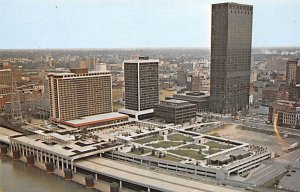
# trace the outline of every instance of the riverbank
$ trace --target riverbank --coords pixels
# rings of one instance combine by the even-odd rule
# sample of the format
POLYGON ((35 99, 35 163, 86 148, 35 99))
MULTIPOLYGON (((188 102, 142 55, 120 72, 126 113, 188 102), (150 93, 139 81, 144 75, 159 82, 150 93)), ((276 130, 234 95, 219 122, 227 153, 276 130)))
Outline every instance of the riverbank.
POLYGON ((34 166, 30 166, 26 165, 23 161, 13 160, 10 156, 4 155, 0 155, 0 192, 24 192, 28 191, 33 192, 41 192, 39 191, 48 192, 94 192, 99 191, 94 189, 86 189, 85 186, 71 181, 64 181, 62 173, 55 172, 55 174, 50 174, 45 172, 44 166, 38 165, 34 166))

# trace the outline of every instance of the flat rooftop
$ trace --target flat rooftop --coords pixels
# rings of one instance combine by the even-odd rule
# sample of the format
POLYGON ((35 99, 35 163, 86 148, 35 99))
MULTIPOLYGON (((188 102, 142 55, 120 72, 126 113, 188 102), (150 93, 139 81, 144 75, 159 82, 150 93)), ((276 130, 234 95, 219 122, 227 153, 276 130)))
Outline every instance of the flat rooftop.
POLYGON ((92 137, 78 138, 83 135, 77 134, 79 135, 62 135, 55 133, 47 133, 40 131, 35 134, 29 135, 21 135, 9 138, 14 142, 35 148, 39 148, 40 149, 51 154, 54 154, 68 158, 74 158, 81 157, 85 155, 92 154, 90 153, 96 154, 102 151, 113 150, 111 148, 121 144, 116 143, 112 143, 104 138, 99 136, 96 140, 92 137))
POLYGON ((156 63, 154 62, 158 63, 160 61, 156 59, 141 60, 137 59, 133 59, 131 60, 125 60, 124 63, 156 63))
POLYGON ((249 154, 249 151, 245 151, 240 149, 232 151, 231 150, 230 155, 233 156, 245 155, 249 154))
POLYGON ((128 116, 117 112, 113 112, 111 113, 107 113, 95 115, 82 117, 78 119, 61 122, 64 124, 69 125, 73 127, 78 127, 88 125, 90 125, 103 122, 111 121, 116 120, 127 119, 128 117, 128 116))
POLYGON ((192 104, 188 101, 183 100, 171 99, 167 99, 169 100, 161 101, 159 105, 171 106, 175 107, 180 106, 184 106, 195 105, 193 104, 192 104))
POLYGON ((171 99, 169 100, 161 101, 164 103, 171 103, 180 104, 184 103, 188 104, 189 102, 181 100, 171 99))
POLYGON ((60 77, 66 78, 67 77, 88 77, 96 75, 110 75, 112 74, 108 71, 88 71, 88 73, 82 73, 78 74, 70 72, 56 73, 49 73, 47 74, 48 78, 49 76, 60 77))
POLYGON ((211 158, 210 159, 210 160, 215 161, 221 161, 221 162, 230 160, 231 158, 229 156, 223 155, 219 155, 215 156, 211 158))
POLYGON ((7 128, 1 127, 0 125, 0 141, 7 143, 10 143, 9 138, 9 137, 19 135, 23 134, 22 133, 11 130, 7 128))

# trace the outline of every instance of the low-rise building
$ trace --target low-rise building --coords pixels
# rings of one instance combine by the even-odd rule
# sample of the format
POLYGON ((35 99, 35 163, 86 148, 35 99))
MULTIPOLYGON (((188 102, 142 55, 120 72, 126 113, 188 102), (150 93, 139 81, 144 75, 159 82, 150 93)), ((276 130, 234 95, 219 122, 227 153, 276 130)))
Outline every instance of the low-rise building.
POLYGON ((271 108, 270 106, 269 116, 269 120, 270 122, 274 122, 279 126, 285 126, 293 128, 300 129, 300 103, 295 102, 293 101, 289 101, 279 100, 274 103, 273 104, 271 108))
POLYGON ((300 129, 300 109, 298 106, 296 110, 286 111, 278 111, 277 125, 280 126, 285 126, 294 128, 299 129, 300 129))
POLYGON ((187 101, 171 99, 169 100, 161 101, 161 103, 157 105, 155 105, 154 110, 154 114, 155 116, 163 119, 168 123, 173 123, 178 124, 186 122, 189 122, 196 119, 196 105, 192 104, 187 101))
POLYGON ((117 123, 121 122, 128 121, 128 116, 126 115, 115 112, 111 112, 113 113, 98 114, 98 115, 87 116, 77 119, 66 121, 61 122, 62 124, 70 126, 76 128, 88 128, 92 127, 105 125, 117 123))
POLYGON ((193 104, 195 104, 198 112, 205 111, 207 111, 209 108, 209 94, 208 94, 201 92, 184 92, 186 93, 173 94, 175 95, 166 97, 166 100, 174 99, 179 100, 187 101, 193 104))

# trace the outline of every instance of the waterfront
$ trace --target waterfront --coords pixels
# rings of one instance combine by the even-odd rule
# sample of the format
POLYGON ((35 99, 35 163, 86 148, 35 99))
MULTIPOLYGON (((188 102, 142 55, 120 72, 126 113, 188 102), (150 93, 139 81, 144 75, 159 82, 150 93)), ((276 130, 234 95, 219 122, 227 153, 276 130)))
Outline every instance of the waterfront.
POLYGON ((7 156, 0 156, 0 192, 32 192, 42 192, 40 191, 47 192, 96 192, 96 190, 88 189, 81 185, 70 181, 64 181, 64 179, 56 175, 52 174, 48 174, 44 171, 35 167, 28 166, 24 163, 20 161, 13 160, 7 156))

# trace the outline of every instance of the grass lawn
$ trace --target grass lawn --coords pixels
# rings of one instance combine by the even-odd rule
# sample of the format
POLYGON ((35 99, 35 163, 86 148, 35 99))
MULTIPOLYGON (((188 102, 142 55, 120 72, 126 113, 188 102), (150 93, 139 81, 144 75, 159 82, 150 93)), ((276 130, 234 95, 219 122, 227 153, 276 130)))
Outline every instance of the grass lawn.
POLYGON ((164 148, 168 148, 174 146, 172 147, 178 146, 183 144, 183 142, 176 142, 164 141, 160 141, 162 142, 151 144, 147 144, 147 146, 151 146, 155 148, 161 148, 159 147, 164 148))
POLYGON ((205 148, 207 147, 204 146, 193 144, 189 144, 181 147, 179 148, 190 149, 199 149, 197 150, 205 148))
POLYGON ((180 157, 176 157, 171 155, 167 155, 164 157, 160 158, 156 155, 152 156, 154 155, 148 155, 151 157, 159 158, 160 159, 172 161, 176 162, 180 162, 181 160, 185 160, 181 158, 180 157))
POLYGON ((216 153, 222 151, 218 149, 210 149, 206 152, 210 155, 216 153))
POLYGON ((155 141, 159 141, 163 140, 163 136, 158 135, 156 136, 152 135, 154 136, 150 136, 145 138, 135 140, 134 142, 141 144, 149 143, 150 142, 155 141))
POLYGON ((226 144, 222 144, 212 141, 210 141, 203 144, 206 145, 210 147, 211 148, 224 149, 228 149, 233 147, 231 146, 226 144))
POLYGON ((181 134, 171 134, 173 135, 169 135, 167 136, 168 140, 173 141, 181 141, 192 142, 193 140, 193 138, 191 137, 185 136, 181 134))
POLYGON ((204 158, 204 156, 201 152, 199 155, 198 151, 190 150, 170 150, 167 152, 179 155, 188 157, 193 158, 197 160, 203 160, 204 158))

